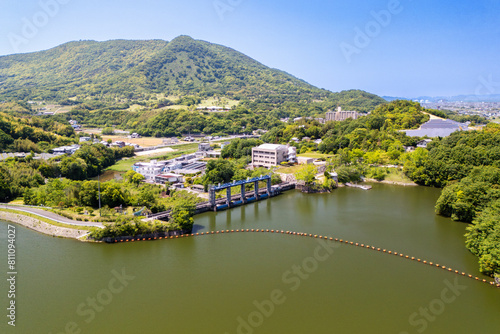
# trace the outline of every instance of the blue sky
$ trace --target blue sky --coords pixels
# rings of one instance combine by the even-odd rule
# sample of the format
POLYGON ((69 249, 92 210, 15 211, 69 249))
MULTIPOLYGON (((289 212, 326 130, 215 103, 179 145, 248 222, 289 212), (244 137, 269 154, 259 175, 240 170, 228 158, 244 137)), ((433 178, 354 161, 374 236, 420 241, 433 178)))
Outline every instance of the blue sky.
POLYGON ((170 40, 181 34, 231 47, 269 66, 283 70, 316 86, 334 91, 360 89, 380 95, 407 97, 470 94, 500 94, 500 0, 442 0, 438 1, 424 0, 329 0, 290 1, 278 0, 202 0, 182 1, 160 0, 123 0, 119 1, 93 0, 5 0, 0 13, 0 55, 30 52, 48 49, 72 40, 151 39, 170 40))

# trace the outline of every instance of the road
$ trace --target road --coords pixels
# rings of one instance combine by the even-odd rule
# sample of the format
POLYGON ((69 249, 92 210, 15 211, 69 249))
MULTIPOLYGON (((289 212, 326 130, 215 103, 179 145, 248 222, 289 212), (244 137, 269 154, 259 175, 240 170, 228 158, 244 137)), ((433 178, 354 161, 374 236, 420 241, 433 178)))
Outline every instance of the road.
POLYGON ((0 204, 0 208, 10 209, 29 213, 43 217, 54 221, 60 223, 77 226, 90 226, 103 227, 103 224, 98 222, 87 222, 75 221, 61 216, 51 212, 36 208, 27 206, 2 204, 0 204))

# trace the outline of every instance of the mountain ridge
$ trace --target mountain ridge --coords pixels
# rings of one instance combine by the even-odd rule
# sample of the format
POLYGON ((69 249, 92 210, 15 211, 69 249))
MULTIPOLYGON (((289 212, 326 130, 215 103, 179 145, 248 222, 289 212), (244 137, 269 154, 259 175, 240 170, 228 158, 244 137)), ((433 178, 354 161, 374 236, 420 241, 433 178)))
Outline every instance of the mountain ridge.
POLYGON ((159 96, 199 96, 203 97, 222 96, 238 100, 246 100, 258 103, 265 103, 275 106, 288 102, 304 103, 316 101, 329 101, 328 106, 335 106, 346 97, 354 102, 350 106, 360 106, 361 111, 367 111, 384 101, 375 95, 360 91, 354 95, 351 90, 346 93, 336 93, 316 87, 284 71, 268 67, 254 59, 232 48, 182 35, 170 41, 156 40, 128 40, 120 39, 102 42, 94 41, 76 41, 68 42, 47 50, 23 54, 18 54, 0 57, 0 100, 23 100, 32 99, 63 100, 69 98, 79 100, 91 99, 142 100, 155 99, 159 96))

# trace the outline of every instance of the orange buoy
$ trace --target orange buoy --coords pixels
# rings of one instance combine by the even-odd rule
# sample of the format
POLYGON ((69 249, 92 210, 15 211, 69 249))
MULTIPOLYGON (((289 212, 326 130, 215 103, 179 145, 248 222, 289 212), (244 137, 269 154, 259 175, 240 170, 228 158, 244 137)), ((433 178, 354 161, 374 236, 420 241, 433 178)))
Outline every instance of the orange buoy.
POLYGON ((470 278, 474 277, 470 274, 467 276, 470 278))
POLYGON ((382 249, 378 248, 377 247, 377 251, 380 251, 382 249))
POLYGON ((341 242, 343 242, 343 239, 338 240, 341 242))
POLYGON ((415 260, 415 257, 411 257, 411 260, 415 260))
POLYGON ((330 237, 330 241, 333 241, 333 239, 334 238, 330 237))
POLYGON ((364 244, 361 244, 361 247, 364 247, 364 244))
POLYGON ((388 251, 388 254, 392 254, 392 251, 388 251))
POLYGON ((452 268, 448 268, 448 271, 452 271, 452 268))
POLYGON ((338 241, 338 238, 335 238, 335 241, 338 241))
POLYGON ((235 230, 231 230, 232 234, 234 231, 235 230))
POLYGON ((422 262, 425 264, 427 264, 427 261, 425 260, 422 262))
POLYGON ((445 269, 446 269, 446 266, 443 266, 440 268, 445 269))
POLYGON ((357 246, 360 244, 356 243, 354 244, 357 246))
POLYGON ((319 236, 315 235, 314 234, 314 238, 317 238, 319 236))
POLYGON ((353 245, 353 242, 350 242, 351 245, 353 245))
POLYGON ((404 255, 400 253, 400 255, 399 253, 400 257, 403 257, 404 255))

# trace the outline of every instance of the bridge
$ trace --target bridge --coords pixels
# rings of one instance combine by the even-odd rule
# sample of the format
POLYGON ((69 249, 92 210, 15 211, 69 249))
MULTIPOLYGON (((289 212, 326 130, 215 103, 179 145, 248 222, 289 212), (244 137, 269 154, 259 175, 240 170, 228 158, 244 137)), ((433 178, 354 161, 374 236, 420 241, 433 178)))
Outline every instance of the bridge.
POLYGON ((240 194, 236 197, 240 199, 241 203, 234 203, 237 205, 242 204, 246 204, 247 201, 258 200, 260 197, 259 186, 259 182, 265 181, 267 186, 264 190, 265 193, 267 193, 267 198, 272 196, 271 175, 266 175, 250 179, 235 181, 234 182, 216 186, 211 186, 209 190, 209 202, 211 206, 214 210, 230 207, 232 203, 233 197, 231 194, 231 188, 240 186, 241 188, 240 194), (216 198, 216 192, 225 189, 226 191, 226 196, 225 205, 218 206, 216 198), (254 183, 253 197, 251 196, 247 200, 247 193, 245 189, 245 185, 254 183))
MULTIPOLYGON (((248 203, 278 195, 282 191, 296 188, 294 183, 284 183, 274 186, 271 185, 271 177, 267 175, 250 179, 237 181, 230 183, 215 186, 211 186, 209 190, 209 201, 196 204, 195 214, 197 214, 209 211, 214 211, 226 209, 236 206, 243 205, 248 203), (226 191, 226 196, 218 199, 216 197, 216 192, 225 189, 226 191), (231 188, 241 186, 241 193, 232 195, 231 192, 231 188), (254 189, 249 191, 245 191, 245 185, 249 184, 254 183, 254 189), (259 189, 259 182, 264 181, 266 182, 266 187, 259 189)), ((147 215, 147 220, 151 220, 155 219, 162 220, 167 220, 170 218, 171 210, 163 212, 147 215)))

